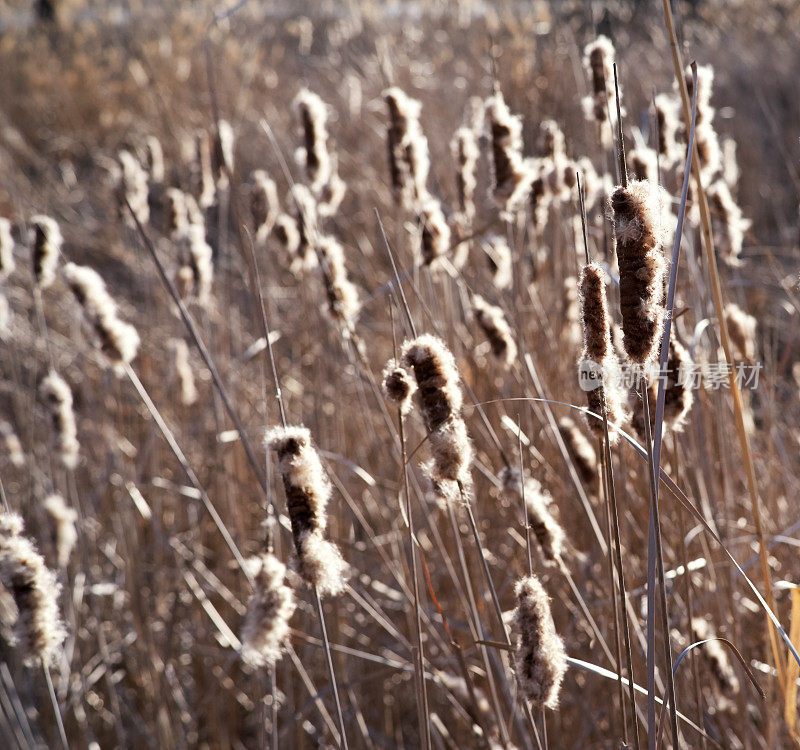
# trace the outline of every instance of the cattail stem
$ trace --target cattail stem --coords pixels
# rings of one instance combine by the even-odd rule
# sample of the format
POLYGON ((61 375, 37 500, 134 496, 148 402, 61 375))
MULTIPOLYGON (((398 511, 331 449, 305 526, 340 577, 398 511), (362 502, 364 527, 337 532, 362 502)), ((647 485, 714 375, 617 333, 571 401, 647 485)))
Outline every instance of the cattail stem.
MULTIPOLYGON (((618 690, 619 694, 621 726, 624 746, 628 746, 627 712, 625 705, 625 698, 622 679, 621 639, 620 628, 620 618, 618 602, 616 592, 617 591, 614 572, 614 563, 612 551, 614 547, 612 539, 610 503, 607 496, 608 492, 608 485, 603 441, 601 436, 598 440, 598 453, 601 457, 601 484, 606 507, 606 523, 607 541, 609 548, 608 562, 609 582, 613 615, 615 654, 615 664, 618 677, 618 690)), ((601 403, 605 414, 604 396, 601 396, 601 403)))
POLYGON ((46 682, 50 700, 54 714, 61 744, 64 750, 68 750, 69 747, 61 713, 55 693, 48 665, 43 659, 41 662, 46 682))
POLYGON ((650 517, 648 537, 647 637, 648 691, 648 737, 651 750, 656 747, 655 700, 655 575, 657 571, 660 596, 661 622, 663 632, 665 665, 667 672, 668 701, 673 735, 672 739, 673 749, 678 750, 680 741, 677 726, 673 666, 670 642, 669 619, 667 605, 658 498, 656 486, 650 416, 649 395, 646 379, 642 376, 640 384, 640 396, 643 400, 645 423, 645 438, 648 457, 648 476, 650 491, 650 517), (651 684, 653 692, 650 694, 651 684))
POLYGON ((411 564, 417 644, 415 665, 418 671, 416 688, 420 726, 420 731, 425 749, 430 750, 431 744, 429 711, 422 634, 422 627, 420 610, 419 581, 413 516, 409 488, 403 415, 398 408, 398 429, 401 448, 401 459, 403 467, 403 490, 406 501, 406 514, 408 521, 408 539, 411 564))
POLYGON ((327 667, 337 713, 337 718, 339 729, 339 746, 345 750, 348 748, 344 722, 336 678, 332 661, 330 645, 327 634, 321 600, 316 586, 312 586, 318 618, 319 620, 325 654, 327 667))
POLYGON ((254 586, 254 581, 238 548, 217 511, 190 465, 185 455, 178 444, 172 432, 163 419, 159 411, 133 369, 127 363, 123 363, 124 371, 162 434, 174 455, 180 464, 193 487, 198 491, 200 498, 242 571, 252 586, 254 586))

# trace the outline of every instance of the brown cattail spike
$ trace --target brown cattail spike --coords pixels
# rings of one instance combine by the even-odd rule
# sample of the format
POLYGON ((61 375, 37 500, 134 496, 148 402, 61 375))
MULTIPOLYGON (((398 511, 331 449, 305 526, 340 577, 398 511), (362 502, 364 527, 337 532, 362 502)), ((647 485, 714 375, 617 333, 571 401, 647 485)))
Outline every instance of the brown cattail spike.
POLYGON ((331 487, 317 452, 312 443, 309 430, 304 427, 275 427, 267 433, 266 443, 278 454, 280 471, 284 487, 297 557, 297 567, 300 574, 307 582, 316 588, 320 596, 340 593, 344 586, 347 566, 336 545, 324 538, 327 522, 327 507, 331 494, 331 487))
POLYGON ((631 181, 627 187, 617 187, 611 196, 620 280, 620 304, 625 351, 632 362, 642 365, 648 362, 656 355, 663 323, 663 279, 666 263, 660 246, 663 234, 661 215, 668 200, 661 189, 648 181, 631 181))
POLYGON ((514 612, 514 623, 517 635, 514 657, 516 671, 521 690, 529 702, 534 713, 545 708, 556 709, 561 683, 567 668, 565 651, 562 639, 556 634, 550 607, 550 600, 539 579, 534 574, 517 581, 515 588, 517 607, 514 612))
POLYGON ((472 302, 473 312, 476 321, 488 339, 491 346, 493 356, 507 369, 513 364, 517 357, 517 347, 510 327, 501 308, 490 304, 479 295, 474 295, 472 302))
POLYGON ((273 555, 267 552, 247 561, 255 583, 255 590, 249 602, 242 633, 242 660, 250 666, 258 668, 265 667, 271 668, 280 659, 284 643, 289 634, 289 621, 296 608, 296 603, 293 591, 285 583, 286 567, 273 555))
POLYGON ((73 410, 73 398, 71 389, 64 379, 55 371, 51 371, 43 380, 40 386, 40 393, 50 413, 56 435, 59 455, 64 466, 69 469, 75 469, 78 463, 80 446, 77 437, 77 429, 75 417, 73 410))
POLYGON ((412 409, 412 399, 417 387, 409 372, 398 364, 395 359, 390 359, 387 363, 382 375, 382 383, 385 396, 396 403, 402 415, 406 415, 412 409))
POLYGON ((61 588, 54 573, 46 567, 45 563, 30 540, 22 535, 23 527, 22 519, 14 514, 4 513, 0 518, 0 583, 12 596, 18 612, 12 634, 12 639, 28 665, 33 665, 42 660, 46 663, 53 661, 65 638, 66 632, 58 610, 58 601, 61 588))

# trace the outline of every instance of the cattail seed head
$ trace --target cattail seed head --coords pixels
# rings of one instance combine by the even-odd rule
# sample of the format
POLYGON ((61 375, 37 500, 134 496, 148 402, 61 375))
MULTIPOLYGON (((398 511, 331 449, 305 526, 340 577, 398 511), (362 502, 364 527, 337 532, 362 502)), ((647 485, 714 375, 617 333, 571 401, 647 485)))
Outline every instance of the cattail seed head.
POLYGON ((78 462, 80 446, 77 437, 77 429, 75 417, 73 410, 73 398, 71 389, 64 379, 55 371, 51 371, 42 381, 40 387, 40 394, 50 413, 56 435, 59 455, 64 466, 69 469, 75 469, 78 462))
POLYGON ((213 141, 212 162, 212 171, 219 191, 227 188, 229 180, 234 168, 234 160, 235 138, 233 128, 227 120, 221 118, 217 124, 214 140, 213 141))
POLYGON ((347 567, 336 545, 324 539, 324 534, 327 524, 327 507, 331 494, 331 487, 317 452, 312 443, 309 430, 304 427, 274 427, 267 434, 266 442, 278 455, 280 472, 284 487, 297 557, 298 572, 310 584, 316 587, 320 595, 337 594, 343 589, 347 567))
POLYGON ((672 167, 681 157, 676 138, 679 126, 678 112, 679 103, 674 96, 666 94, 660 94, 655 97, 655 107, 658 137, 658 151, 664 170, 672 167))
POLYGON ((267 174, 264 170, 257 170, 252 174, 251 211, 255 232, 259 241, 263 242, 269 234, 280 211, 279 201, 276 184, 267 174))
POLYGON ((327 129, 327 113, 325 104, 318 95, 306 89, 302 89, 296 96, 292 104, 293 109, 301 127, 303 139, 303 146, 300 150, 300 155, 311 189, 317 193, 329 180, 331 173, 331 162, 327 147, 328 134, 327 129))
POLYGON ((42 660, 46 663, 51 662, 58 652, 66 636, 66 632, 58 610, 58 600, 61 588, 54 573, 46 567, 45 562, 29 539, 22 535, 23 526, 21 518, 13 514, 4 513, 0 519, 0 583, 12 596, 17 609, 17 615, 13 630, 13 642, 24 656, 25 663, 31 666, 42 660))
POLYGON ((731 266, 741 265, 740 257, 745 233, 751 226, 751 221, 744 217, 740 208, 735 201, 726 182, 719 178, 707 189, 707 194, 712 221, 712 226, 716 249, 722 259, 731 266))
POLYGON ((658 154, 655 150, 645 146, 641 146, 630 150, 628 154, 628 165, 631 173, 635 180, 644 181, 646 180, 654 184, 658 184, 658 154))
POLYGON ((456 183, 459 211, 469 225, 474 218, 476 210, 474 200, 474 195, 477 183, 476 174, 476 167, 479 154, 477 139, 473 129, 466 127, 461 127, 456 132, 451 143, 452 155, 456 163, 456 183))
POLYGON ((216 197, 216 191, 212 166, 212 158, 211 143, 207 133, 202 131, 195 136, 195 149, 193 165, 193 173, 194 195, 200 208, 207 209, 214 204, 216 197))
POLYGON ((141 224, 145 225, 149 222, 150 212, 149 205, 148 174, 133 154, 126 150, 121 150, 118 155, 119 164, 121 171, 117 188, 120 207, 120 214, 130 226, 134 225, 127 206, 129 205, 131 210, 141 224))
POLYGON ((55 526, 55 537, 57 562, 60 568, 65 568, 68 563, 71 553, 79 539, 75 525, 78 518, 77 512, 67 505, 63 497, 58 494, 51 494, 44 500, 44 507, 50 516, 55 526))
POLYGON ((515 508, 520 508, 524 494, 529 523, 547 565, 561 561, 565 549, 566 535, 563 529, 553 516, 550 510, 552 499, 535 477, 525 476, 524 483, 519 469, 505 466, 499 476, 504 497, 515 508))
POLYGON ((390 124, 387 130, 387 140, 391 182, 396 201, 410 209, 417 202, 423 202, 428 198, 427 183, 430 166, 430 160, 427 140, 422 131, 419 120, 421 109, 420 102, 410 98, 403 91, 395 86, 384 91, 383 96, 388 108, 390 124))
POLYGON ((422 261, 426 266, 433 267, 438 259, 448 253, 450 246, 451 231, 443 213, 440 202, 431 198, 426 201, 420 210, 419 220, 421 227, 421 251, 422 261))
POLYGON ((493 181, 493 196, 497 204, 507 213, 513 212, 527 192, 531 176, 530 170, 522 156, 522 124, 520 116, 512 115, 504 100, 502 93, 498 90, 485 104, 485 116, 492 149, 493 181))
POLYGON ((430 474, 434 480, 459 482, 464 486, 470 484, 470 469, 473 453, 465 424, 460 415, 463 399, 459 383, 459 374, 452 354, 441 340, 427 333, 403 344, 400 365, 407 370, 413 371, 418 386, 417 399, 429 436, 433 461, 430 474))
POLYGON ((20 439, 9 422, 3 420, 0 424, 0 440, 2 440, 4 451, 12 465, 18 468, 22 467, 25 462, 25 458, 20 439))
POLYGON ((510 288, 513 280, 512 273, 512 253, 507 240, 499 235, 492 234, 486 237, 481 246, 486 256, 487 262, 492 278, 492 283, 497 290, 502 291, 510 288))
MULTIPOLYGON (((613 140, 612 134, 617 126, 617 103, 614 82, 613 64, 615 57, 615 50, 611 41, 601 34, 595 41, 588 44, 584 49, 584 65, 589 75, 593 93, 585 98, 582 103, 586 118, 602 124, 608 122, 609 127, 601 127, 602 146, 609 147, 613 140)), ((621 115, 625 115, 624 107, 620 107, 621 115)))
POLYGON ((409 372, 398 364, 395 359, 390 359, 383 370, 382 381, 384 395, 390 400, 396 403, 402 415, 408 414, 412 407, 412 398, 417 388, 416 384, 409 372))
MULTIPOLYGON (((579 367, 581 376, 600 375, 600 380, 594 388, 586 388, 586 384, 582 384, 586 389, 589 408, 595 414, 603 415, 603 405, 608 421, 614 424, 622 424, 627 420, 628 414, 624 406, 625 398, 622 391, 620 366, 611 338, 611 321, 608 311, 605 288, 605 272, 597 263, 590 263, 582 269, 579 285, 579 294, 584 336, 584 344, 579 367)), ((587 414, 587 424, 590 430, 600 437, 604 435, 604 423, 587 414)), ((618 432, 612 429, 609 433, 609 440, 613 445, 618 439, 618 432)))
POLYGON ((213 251, 206 241, 204 226, 189 224, 175 237, 178 253, 180 290, 184 296, 193 296, 202 306, 208 303, 213 281, 213 251))
POLYGON ((300 244, 300 235, 297 223, 293 217, 287 214, 280 214, 276 219, 272 232, 280 244, 286 249, 290 256, 294 256, 298 251, 300 244))
POLYGON ((425 424, 428 430, 432 431, 439 428, 452 418, 459 415, 463 404, 463 399, 459 383, 460 378, 454 357, 442 340, 429 334, 423 334, 415 339, 405 342, 402 348, 400 364, 405 369, 414 373, 418 388, 417 396, 425 424))
POLYGON ((724 309, 724 315, 728 330, 730 340, 743 358, 750 362, 754 361, 755 353, 755 339, 757 323, 756 318, 748 314, 737 305, 730 302, 724 309))
POLYGON ((517 347, 510 327, 501 308, 490 304, 479 295, 474 295, 472 302, 472 308, 476 321, 487 337, 491 346, 493 356, 502 363, 507 370, 517 358, 517 347))
POLYGON ((319 192, 317 207, 318 214, 322 217, 328 217, 335 216, 344 198, 346 192, 347 186, 344 180, 339 175, 335 154, 332 158, 332 169, 331 174, 328 180, 319 192))
POLYGON ((558 429, 577 472, 584 484, 593 490, 598 483, 597 458, 595 451, 583 433, 570 417, 564 417, 558 421, 558 429))
POLYGON ((52 218, 42 215, 38 215, 31 218, 31 224, 33 228, 32 262, 34 275, 37 286, 41 289, 49 287, 55 279, 59 257, 63 240, 58 223, 52 218))
POLYGON ((283 646, 289 634, 289 622, 296 608, 296 602, 292 589, 285 584, 286 567, 272 554, 268 553, 249 559, 247 563, 255 581, 255 590, 249 601, 242 632, 242 648, 241 655, 244 662, 254 668, 272 668, 281 657, 283 646))
POLYGON ((663 278, 666 264, 660 245, 663 236, 662 213, 668 199, 661 189, 647 181, 631 181, 627 188, 617 187, 611 196, 620 280, 619 290, 625 351, 632 362, 643 365, 655 356, 663 324, 663 278))
POLYGON ((101 350, 113 365, 129 364, 136 356, 140 341, 139 336, 135 328, 118 317, 117 305, 108 293, 101 277, 93 269, 67 262, 63 270, 64 277, 82 308, 88 321, 98 335, 101 350))
POLYGON ((344 261, 344 252, 339 242, 331 236, 320 236, 317 241, 317 249, 321 264, 328 302, 327 309, 329 315, 349 328, 353 325, 361 307, 357 290, 348 277, 344 261))
POLYGON ((12 233, 12 225, 10 220, 4 217, 0 217, 0 281, 4 280, 15 271, 15 264, 13 252, 15 244, 12 233))
POLYGON ((145 155, 147 171, 149 176, 149 181, 154 184, 160 184, 164 182, 165 176, 165 169, 163 149, 160 142, 157 137, 150 135, 145 138, 145 155))
POLYGON ((545 708, 556 709, 558 702, 559 690, 567 668, 565 651, 562 639, 556 634, 551 612, 549 598, 537 576, 531 575, 520 579, 515 586, 517 605, 514 614, 514 623, 517 636, 514 653, 514 660, 517 677, 521 690, 530 703, 534 713, 545 708))
POLYGON ((174 365, 180 387, 180 403, 184 406, 190 406, 197 402, 198 395, 194 375, 189 358, 189 350, 186 342, 182 339, 175 338, 170 341, 170 345, 173 350, 174 356, 174 365))
POLYGON ((164 194, 163 210, 164 214, 164 234, 168 237, 173 237, 185 229, 189 223, 189 210, 186 199, 187 196, 178 188, 168 188, 164 194))
POLYGON ((291 189, 287 201, 296 223, 298 238, 297 254, 293 266, 293 272, 298 273, 317 267, 317 256, 313 249, 313 244, 316 238, 317 230, 317 217, 316 202, 312 193, 304 184, 294 184, 291 189))

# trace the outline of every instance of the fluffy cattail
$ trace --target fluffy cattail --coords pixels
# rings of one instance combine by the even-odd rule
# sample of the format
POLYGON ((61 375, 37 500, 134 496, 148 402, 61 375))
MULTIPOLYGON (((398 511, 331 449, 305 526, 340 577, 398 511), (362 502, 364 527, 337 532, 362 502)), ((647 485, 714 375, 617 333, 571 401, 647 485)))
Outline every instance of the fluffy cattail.
POLYGON ((587 439, 571 418, 564 417, 558 421, 558 429, 577 472, 584 484, 594 489, 598 482, 597 466, 598 466, 596 453, 587 439))
POLYGON ((334 154, 332 160, 331 174, 327 182, 321 189, 318 196, 317 209, 319 216, 324 217, 334 216, 337 212, 344 198, 346 191, 346 182, 339 176, 337 162, 334 154))
POLYGON ((539 130, 539 152, 541 157, 556 161, 560 161, 566 158, 565 137, 563 132, 557 122, 553 120, 545 120, 540 123, 539 130))
POLYGON ((289 622, 296 608, 296 603, 293 591, 285 582, 286 568, 272 553, 265 553, 246 561, 255 581, 255 590, 248 603, 248 607, 242 631, 242 646, 241 655, 244 662, 254 668, 273 667, 281 656, 283 645, 289 633, 289 622))
POLYGON ((389 359, 382 373, 382 382, 384 394, 388 399, 396 403, 402 415, 406 415, 412 409, 412 399, 417 387, 409 372, 398 364, 395 359, 389 359))
POLYGON ((328 134, 327 129, 327 113, 325 104, 318 95, 306 89, 302 89, 296 96, 292 104, 293 109, 302 129, 303 139, 303 146, 300 150, 299 156, 303 164, 310 187, 314 192, 318 192, 328 181, 331 174, 331 161, 327 147, 328 134))
POLYGON ((193 167, 194 194, 200 208, 206 209, 213 205, 216 197, 216 191, 212 166, 212 158, 211 143, 207 133, 200 131, 195 138, 195 149, 193 167))
POLYGON ((658 152, 663 169, 667 169, 673 166, 681 157, 676 138, 679 127, 678 110, 680 103, 675 97, 667 94, 660 94, 655 97, 655 109, 658 139, 658 152))
POLYGON ((740 171, 737 158, 737 146, 736 141, 732 138, 728 137, 723 140, 722 147, 722 178, 730 191, 735 191, 738 185, 740 176, 740 171))
POLYGON ((227 188, 230 176, 233 172, 234 166, 234 156, 235 138, 232 126, 227 120, 220 119, 217 126, 213 142, 212 163, 212 169, 218 190, 223 190, 227 188))
POLYGON ((136 356, 140 341, 139 336, 135 328, 118 317, 117 305, 108 293, 103 280, 93 269, 68 262, 64 267, 63 272, 65 278, 81 306, 88 321, 97 333, 102 351, 112 364, 116 366, 130 363, 136 356))
POLYGON ((55 526, 55 539, 57 563, 60 568, 65 568, 78 539, 77 531, 75 526, 78 516, 76 511, 67 505, 63 497, 58 494, 51 494, 44 500, 44 507, 50 516, 55 526))
POLYGON ((298 232, 298 238, 297 255, 293 264, 293 271, 297 272, 316 267, 317 263, 317 257, 313 249, 313 244, 316 238, 317 228, 317 213, 315 200, 311 192, 304 184, 294 184, 291 189, 287 200, 295 220, 298 232))
POLYGON ((524 477, 524 494, 522 476, 518 468, 504 467, 499 476, 502 486, 502 492, 506 500, 516 508, 521 506, 523 493, 528 516, 528 520, 546 563, 554 563, 562 559, 565 547, 566 535, 563 529, 550 512, 552 499, 537 480, 529 475, 524 477))
POLYGON ((331 236, 320 236, 317 241, 317 249, 321 263, 328 304, 327 310, 331 317, 347 327, 351 327, 360 310, 360 304, 358 292, 348 277, 344 261, 344 252, 339 242, 331 236))
POLYGON ((252 176, 252 188, 250 200, 251 212, 256 236, 262 243, 269 234, 280 211, 279 201, 276 184, 267 174, 264 170, 256 170, 252 176))
POLYGON ((186 200, 186 196, 179 188, 168 188, 164 194, 164 234, 168 237, 173 237, 185 229, 189 222, 189 209, 186 200))
MULTIPOLYGON (((584 65, 591 79, 592 94, 584 98, 583 105, 585 116, 589 119, 598 122, 601 126, 608 121, 609 127, 600 127, 602 143, 604 147, 609 147, 613 141, 613 136, 617 126, 617 109, 616 93, 614 83, 613 64, 615 56, 615 50, 611 41, 606 37, 601 35, 595 41, 588 44, 584 49, 584 65)), ((625 110, 621 106, 621 114, 625 115, 625 110)))
POLYGON ((751 362, 755 360, 755 338, 757 322, 755 317, 748 314, 737 305, 730 302, 724 309, 724 315, 728 330, 730 340, 743 358, 751 362))
POLYGON ((160 142, 157 137, 150 135, 145 138, 145 148, 146 164, 150 182, 154 184, 160 184, 164 182, 165 176, 165 170, 163 150, 160 142))
POLYGON ((450 480, 464 485, 469 483, 469 470, 472 458, 472 447, 467 434, 466 426, 460 414, 463 402, 459 381, 459 374, 452 354, 443 342, 436 337, 426 334, 404 343, 402 348, 401 367, 413 372, 418 386, 417 398, 424 422, 430 434, 431 452, 433 457, 432 478, 437 481, 450 480))
MULTIPOLYGON (((616 353, 611 340, 611 323, 607 305, 605 286, 605 272, 597 263, 591 263, 583 267, 579 283, 579 292, 584 339, 584 345, 579 367, 581 377, 600 374, 600 381, 581 383, 587 394, 589 409, 596 414, 603 416, 603 402, 608 421, 615 424, 625 423, 627 417, 621 385, 620 368, 616 353)), ((587 415, 587 424, 590 430, 600 437, 604 434, 603 423, 594 417, 587 415)), ((617 430, 610 430, 609 439, 612 444, 618 440, 617 430)))
POLYGON ((669 199, 661 189, 647 181, 631 181, 627 187, 617 187, 611 196, 610 202, 613 213, 620 281, 619 291, 625 351, 632 362, 642 365, 651 360, 656 353, 663 324, 663 277, 666 264, 660 246, 663 233, 661 212, 669 199))
POLYGON ((316 587, 320 595, 338 594, 344 587, 347 566, 335 544, 325 539, 324 534, 327 524, 327 507, 331 494, 331 486, 316 450, 312 444, 310 432, 304 427, 275 427, 268 432, 266 441, 269 447, 276 451, 279 459, 279 469, 283 482, 296 552, 299 573, 308 583, 316 587))
POLYGON ((198 395, 193 371, 189 359, 189 350, 186 342, 182 339, 175 338, 170 341, 170 345, 173 350, 175 371, 177 375, 180 387, 180 403, 184 406, 191 406, 197 401, 198 395))
POLYGON ((272 233, 278 241, 287 251, 292 258, 298 251, 300 244, 300 235, 297 223, 293 217, 287 214, 279 214, 275 222, 272 233))
POLYGON ((726 182, 719 178, 707 189, 707 194, 712 221, 712 225, 716 249, 722 259, 732 266, 736 266, 741 264, 740 256, 745 232, 751 227, 751 221, 743 217, 741 210, 733 198, 726 182))
POLYGON ((582 185, 584 192, 585 204, 587 211, 593 207, 601 200, 605 186, 602 179, 597 173, 591 160, 587 157, 580 157, 576 163, 577 167, 576 171, 580 172, 582 185))
POLYGON ((129 224, 134 225, 128 209, 128 205, 139 222, 143 225, 148 224, 150 213, 148 198, 149 194, 148 187, 148 174, 133 154, 126 150, 121 150, 118 155, 121 172, 117 188, 121 214, 129 224))
MULTIPOLYGON (((709 184, 722 167, 722 156, 718 137, 712 122, 716 110, 710 105, 713 86, 714 74, 713 68, 709 65, 697 66, 698 91, 695 124, 695 139, 702 183, 709 184)), ((685 78, 690 102, 693 97, 693 80, 691 68, 687 68, 685 72, 685 78)))
POLYGON ((77 429, 75 417, 73 410, 73 398, 71 389, 64 379, 54 371, 50 371, 40 384, 40 394, 47 407, 52 419, 57 441, 59 455, 64 466, 69 469, 75 469, 78 462, 80 446, 77 437, 77 429))
POLYGON ((547 222, 549 207, 552 201, 552 195, 549 188, 551 182, 548 178, 548 168, 543 160, 533 160, 532 165, 532 175, 528 197, 531 219, 535 231, 542 232, 547 222))
POLYGON ((499 90, 486 102, 485 112, 492 149, 493 179, 493 196, 497 204, 507 213, 514 211, 527 192, 531 177, 530 169, 522 157, 522 124, 520 116, 512 115, 499 90))
POLYGON ((459 211, 467 225, 471 224, 476 212, 474 195, 477 183, 476 176, 476 168, 479 152, 476 135, 473 129, 466 127, 461 127, 456 132, 451 143, 452 155, 456 163, 456 183, 459 211))
MULTIPOLYGON (((682 432, 693 404, 694 396, 690 381, 681 377, 692 363, 689 353, 675 338, 671 336, 666 369, 661 375, 666 379, 663 424, 664 431, 682 432)), ((643 439, 646 435, 644 417, 644 404, 637 394, 632 394, 633 412, 633 425, 636 431, 643 439)), ((656 379, 649 387, 649 406, 651 429, 651 434, 655 427, 655 414, 659 383, 656 379)))
POLYGON ((9 336, 11 328, 11 310, 6 296, 0 293, 0 340, 4 340, 9 336))
POLYGON ((59 226, 55 220, 46 216, 38 215, 31 218, 31 223, 33 227, 33 236, 32 259, 34 276, 37 286, 41 289, 49 287, 55 279, 57 266, 63 240, 59 226))
POLYGON ((497 290, 505 290, 511 287, 512 281, 512 253, 507 241, 503 236, 493 234, 486 237, 481 246, 485 253, 493 284, 497 290))
POLYGON ((206 241, 204 226, 189 224, 174 238, 178 249, 178 260, 180 267, 178 274, 178 286, 182 296, 193 296, 202 306, 208 303, 213 281, 213 251, 206 241))
POLYGON ((66 632, 58 610, 58 600, 61 588, 54 573, 46 567, 45 563, 30 540, 22 535, 23 527, 22 519, 16 514, 3 513, 0 517, 0 582, 13 598, 17 612, 12 634, 13 643, 23 656, 25 663, 31 666, 42 660, 48 664, 58 652, 66 636, 66 632))
POLYGON ((549 598, 537 576, 531 575, 519 580, 514 587, 518 605, 514 612, 514 624, 516 632, 516 642, 514 652, 515 669, 521 690, 530 703, 534 713, 545 708, 556 709, 560 687, 567 668, 565 651, 563 641, 556 633, 552 617, 549 598))
POLYGON ((430 197, 420 208, 419 220, 421 227, 421 251, 422 261, 426 266, 433 267, 437 259, 446 255, 450 247, 451 230, 443 213, 440 202, 430 197))
POLYGON ((15 244, 12 234, 12 225, 9 219, 0 216, 0 281, 5 280, 15 269, 15 263, 13 253, 15 244))
POLYGON ((629 151, 627 159, 629 168, 631 173, 636 180, 642 181, 647 180, 654 184, 659 183, 658 166, 658 155, 656 151, 646 146, 640 146, 629 151))
POLYGON ((428 194, 427 181, 430 168, 430 160, 427 140, 422 131, 419 121, 421 110, 420 102, 409 98, 403 91, 395 86, 382 93, 388 109, 390 122, 387 131, 387 140, 391 182, 396 201, 410 208, 416 202, 425 200, 428 194))
POLYGON ((736 695, 739 691, 740 686, 739 681, 731 665, 725 648, 721 642, 715 638, 713 629, 705 618, 696 617, 691 620, 691 625, 694 636, 697 641, 708 641, 699 647, 708 663, 714 676, 725 695, 730 696, 736 695))
POLYGON ((475 319, 489 340, 494 357, 500 361, 507 370, 517 358, 517 347, 510 327, 501 308, 490 304, 479 295, 475 295, 472 300, 472 308, 475 319))
POLYGON ((0 424, 0 434, 5 452, 12 465, 18 468, 22 467, 25 462, 24 454, 20 440, 10 423, 3 421, 0 424))

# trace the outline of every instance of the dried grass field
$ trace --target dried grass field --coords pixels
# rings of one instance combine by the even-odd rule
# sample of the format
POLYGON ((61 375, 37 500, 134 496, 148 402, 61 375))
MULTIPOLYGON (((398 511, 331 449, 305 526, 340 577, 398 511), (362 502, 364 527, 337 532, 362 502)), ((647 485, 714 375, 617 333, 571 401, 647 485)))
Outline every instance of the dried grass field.
POLYGON ((0 667, 1 748, 714 748, 770 749, 798 747, 800 347, 800 8, 794 1, 424 2, 0 2, 0 667))

